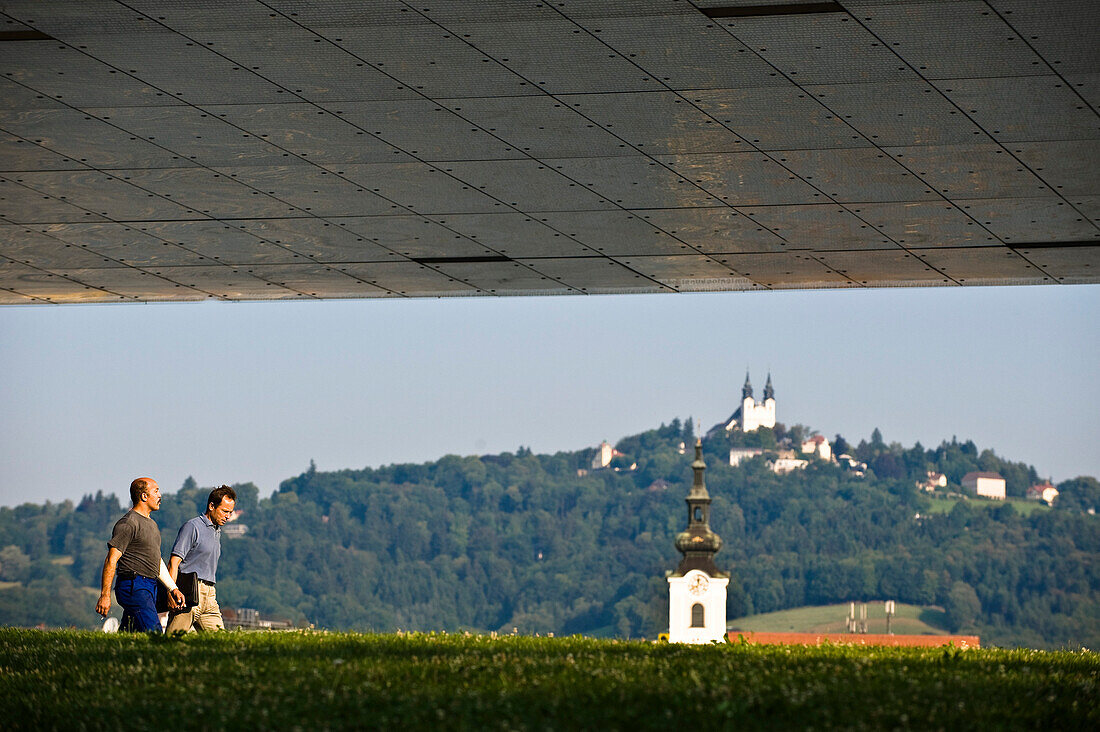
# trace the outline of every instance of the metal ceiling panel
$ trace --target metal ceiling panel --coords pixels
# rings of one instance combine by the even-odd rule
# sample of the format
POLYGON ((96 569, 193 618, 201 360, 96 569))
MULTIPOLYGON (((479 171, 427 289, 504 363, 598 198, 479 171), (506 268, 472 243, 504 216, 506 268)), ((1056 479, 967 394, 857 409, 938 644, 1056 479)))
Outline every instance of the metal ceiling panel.
POLYGON ((1040 282, 1050 284, 1053 279, 1015 252, 997 247, 967 248, 915 249, 911 251, 931 266, 961 285, 1010 285, 1040 282))
POLYGON ((819 260, 839 273, 864 286, 907 286, 950 285, 952 282, 916 256, 903 250, 881 251, 862 252, 824 252, 816 255, 819 260))
MULTIPOLYGON (((396 83, 396 91, 405 92, 409 91, 432 98, 513 95, 532 92, 531 84, 510 70, 506 64, 485 53, 457 34, 434 25, 399 25, 382 34, 374 27, 325 28, 318 30, 324 37, 359 61, 364 62, 396 83)), ((359 94, 348 98, 353 99, 377 98, 359 94)))
MULTIPOLYGON (((354 223, 369 219, 358 218, 334 218, 330 220, 309 217, 256 220, 227 221, 241 232, 274 245, 277 249, 290 254, 282 257, 280 262, 251 260, 257 264, 299 263, 307 259, 317 262, 369 262, 402 260, 401 256, 390 247, 391 241, 379 245, 376 231, 373 239, 355 230, 354 223)), ((395 217, 376 217, 382 220, 395 217)))
POLYGON ((228 300, 267 299, 306 299, 310 297, 297 291, 257 277, 243 269, 226 266, 215 265, 200 267, 168 267, 151 269, 157 276, 174 283, 178 289, 206 293, 210 296, 228 300))
MULTIPOLYGON (((622 264, 677 291, 698 291, 703 283, 737 279, 741 290, 752 286, 751 281, 745 278, 738 277, 726 266, 715 259, 704 255, 691 254, 671 256, 638 256, 624 257, 620 260, 622 264)), ((723 289, 734 289, 730 286, 723 289)))
POLYGON ((1097 278, 1097 270, 1100 270, 1100 247, 1045 247, 1037 249, 1022 248, 1017 252, 1062 283, 1094 283, 1097 278))
MULTIPOLYGON (((183 245, 161 238, 140 225, 131 225, 111 223, 54 224, 41 228, 44 234, 71 247, 78 247, 99 257, 102 261, 96 264, 80 264, 82 268, 117 266, 130 266, 137 267, 213 265, 216 261, 183 245)), ((76 263, 62 266, 77 268, 76 263)))
POLYGON ((631 254, 672 254, 691 253, 685 244, 652 225, 635 213, 623 211, 546 213, 541 218, 555 228, 603 255, 616 257, 631 254))
POLYGON ((816 101, 808 91, 792 84, 776 87, 692 91, 687 97, 690 102, 753 146, 762 150, 783 149, 813 149, 847 147, 865 147, 871 144, 855 129, 826 106, 816 101))
POLYGON ((1100 23, 1100 5, 1093 3, 1082 3, 1071 0, 1048 0, 1042 3, 1036 3, 1029 0, 989 0, 989 4, 1005 22, 1021 35, 1042 58, 1045 65, 1064 75, 1072 73, 1095 73, 1100 63, 1100 50, 1096 41, 1100 23))
POLYGON ((599 28, 582 27, 563 17, 518 22, 480 23, 457 23, 449 26, 450 30, 523 79, 519 84, 521 93, 545 92, 552 94, 656 90, 664 88, 662 83, 601 41, 598 36, 599 28))
POLYGON ((243 270, 255 277, 310 297, 330 296, 336 298, 346 298, 377 297, 390 294, 383 289, 368 283, 341 270, 321 264, 306 263, 304 264, 262 265, 249 266, 243 270))
POLYGON ((4 284, 4 288, 0 289, 0 295, 5 303, 25 304, 28 297, 42 302, 69 303, 102 302, 116 302, 122 299, 119 295, 95 288, 65 277, 55 271, 49 271, 8 260, 0 260, 0 279, 4 284))
POLYGON ((793 253, 741 254, 729 255, 727 264, 740 275, 768 288, 776 287, 793 288, 843 288, 860 286, 853 280, 837 272, 812 255, 793 253))
MULTIPOLYGON (((559 101, 549 96, 521 96, 454 100, 445 105, 457 115, 506 143, 511 148, 509 152, 518 151, 536 158, 621 155, 634 153, 622 140, 571 108, 567 99, 559 101)), ((521 157, 517 154, 510 157, 521 157)))
POLYGON ((883 146, 966 144, 990 141, 987 133, 950 101, 934 85, 905 82, 878 82, 862 84, 809 85, 806 90, 834 119, 842 120, 870 143, 883 146))
POLYGON ((775 160, 800 177, 807 183, 834 200, 848 202, 914 201, 939 198, 925 183, 879 148, 850 148, 825 150, 787 150, 774 152, 775 160), (842 176, 837 172, 842 170, 846 171, 842 176))
POLYGON ((783 251, 788 244, 783 238, 738 210, 722 206, 673 209, 650 209, 634 212, 641 218, 697 251, 710 254, 728 253, 769 252, 783 251))
POLYGON ((13 223, 20 223, 98 221, 104 220, 102 216, 68 202, 43 193, 29 184, 49 173, 14 174, 11 178, 0 178, 0 218, 13 223), (33 181, 24 180, 24 175, 33 177, 33 181))
POLYGON ((94 251, 87 247, 75 246, 67 242, 56 233, 57 226, 50 226, 45 232, 19 226, 0 225, 0 256, 36 268, 47 270, 65 267, 91 268, 96 267, 127 266, 121 262, 94 251))
POLYGON ((1068 199, 1075 209, 1081 213, 1095 224, 1100 226, 1100 196, 1074 196, 1068 199))
POLYGON ((738 209, 751 220, 760 224, 784 239, 788 250, 807 249, 818 251, 827 250, 856 250, 896 248, 895 243, 849 210, 834 204, 816 205, 747 207, 738 209))
POLYGON ((343 102, 325 107, 367 134, 372 134, 410 156, 429 161, 503 159, 523 157, 511 145, 471 123, 460 116, 461 110, 453 111, 436 102, 419 99, 381 102, 343 102))
POLYGON ((544 218, 535 218, 522 213, 502 212, 490 214, 457 214, 437 218, 438 223, 495 253, 513 258, 591 256, 595 254, 595 250, 556 229, 544 218))
POLYGON ((810 84, 858 83, 913 79, 914 74, 879 38, 846 13, 822 13, 756 17, 723 18, 715 21, 772 66, 779 73, 795 83, 810 84))
POLYGON ((470 296, 479 294, 475 287, 429 267, 411 262, 398 262, 396 263, 380 263, 340 265, 338 269, 359 279, 385 289, 395 295, 406 296, 437 297, 442 296, 470 296))
POLYGON ((652 77, 673 90, 727 89, 787 83, 771 65, 722 28, 720 24, 700 14, 599 18, 594 29, 600 40, 652 77))
POLYGON ((774 205, 823 202, 824 195, 809 183, 794 174, 773 156, 756 153, 726 153, 722 154, 697 154, 677 156, 657 156, 660 161, 686 178, 689 185, 695 186, 711 195, 685 195, 691 192, 686 185, 680 186, 686 193, 680 198, 673 198, 673 203, 656 204, 660 207, 675 205, 694 205, 705 206, 723 203, 731 206, 774 205))
MULTIPOLYGON (((203 110, 187 105, 172 106, 101 108, 86 110, 87 114, 100 122, 97 131, 115 131, 128 136, 129 144, 124 146, 124 151, 137 141, 146 141, 167 154, 163 167, 180 167, 178 160, 192 161, 195 165, 216 166, 239 165, 284 165, 297 160, 288 159, 286 151, 220 117, 217 112, 203 110)), ((128 167, 161 167, 157 165, 145 163, 128 167)), ((120 164, 102 167, 127 167, 120 164)))
POLYGON ((856 14, 859 21, 886 44, 905 64, 930 79, 980 78, 998 76, 1020 76, 1044 72, 1042 60, 1020 34, 982 0, 961 0, 957 2, 894 3, 873 7, 861 7, 856 14))
POLYGON ((89 287, 111 293, 113 301, 197 300, 206 298, 213 294, 200 288, 191 287, 145 271, 133 268, 95 268, 93 269, 67 269, 57 270, 58 274, 89 287))
POLYGON ((17 136, 0 132, 0 172, 13 172, 43 170, 75 170, 88 169, 89 165, 74 160, 17 136))
MULTIPOLYGON (((268 148, 274 145, 283 162, 296 157, 321 164, 395 162, 407 162, 413 160, 410 156, 337 115, 314 104, 300 103, 261 105, 211 105, 203 108, 212 116, 217 116, 233 127, 235 143, 240 137, 247 141, 263 140, 268 148), (242 132, 252 133, 250 138, 243 138, 242 132)), ((249 164, 248 156, 239 156, 233 164, 249 164)))
POLYGON ((645 293, 672 292, 672 289, 610 259, 600 258, 579 258, 530 260, 525 262, 542 274, 566 285, 545 294, 584 294, 645 293))
POLYGON ((1066 141, 1018 142, 1007 148, 1058 194, 1065 196, 1087 195, 1096 191, 1097 172, 1096 163, 1100 158, 1100 138, 1066 141))
POLYGON ((593 122, 614 135, 618 144, 606 154, 676 154, 698 152, 733 152, 751 149, 749 145, 726 126, 677 93, 666 91, 659 92, 573 95, 560 95, 561 102, 570 107, 588 123, 593 122))
POLYGON ((36 91, 39 95, 77 107, 92 106, 119 106, 129 104, 150 104, 163 103, 172 99, 167 94, 71 46, 49 41, 20 41, 0 43, 0 62, 5 70, 5 75, 12 81, 36 91))
POLYGON ((886 237, 906 248, 994 246, 1000 244, 999 240, 971 216, 952 203, 941 201, 885 203, 863 203, 850 205, 849 210, 886 237))
POLYGON ((374 251, 363 253, 360 258, 346 261, 390 261, 396 258, 424 258, 439 257, 462 258, 491 256, 497 254, 493 250, 447 226, 438 223, 425 216, 396 216, 354 217, 335 219, 345 229, 361 237, 374 246, 374 251))
POLYGON ((954 145, 948 146, 898 147, 884 148, 885 152, 894 156, 897 161, 936 191, 952 199, 984 198, 992 196, 1008 198, 1043 196, 1054 196, 1054 192, 1018 160, 999 145, 954 145))
POLYGON ((1100 229, 1066 201, 1055 198, 1018 198, 1014 199, 970 199, 963 204, 963 210, 1005 243, 1014 246, 1019 242, 1047 242, 1100 240, 1100 229))
POLYGON ((1 11, 6 25, 42 40, 0 37, 0 262, 0 303, 652 292, 777 288, 1094 282, 1100 218, 1100 44, 1095 43, 1100 7, 1085 0, 1055 0, 1042 6, 1020 0, 856 0, 802 14, 769 13, 750 0, 457 0, 431 8, 393 0, 312 3, 290 0, 221 4, 203 0, 9 0, 1 11), (752 17, 709 17, 730 4, 753 7, 752 17))
POLYGON ((964 112, 996 140, 1006 142, 1041 140, 1078 140, 1096 138, 1100 132, 1097 116, 1061 77, 1053 75, 1042 76, 954 79, 935 82, 940 90, 964 112))
POLYGON ((28 187, 45 194, 52 190, 62 189, 66 191, 67 201, 83 209, 117 221, 132 221, 200 218, 201 214, 184 204, 169 200, 171 196, 162 194, 140 187, 149 178, 163 172, 175 177, 184 179, 195 171, 191 168, 166 171, 136 171, 138 179, 131 183, 129 171, 116 171, 111 174, 94 171, 64 171, 21 173, 18 180, 28 187))
MULTIPOLYGON (((354 182, 350 178, 318 167, 291 165, 274 167, 234 167, 220 168, 219 172, 253 189, 250 195, 258 202, 264 202, 256 208, 272 213, 258 213, 260 217, 272 216, 278 213, 288 216, 314 215, 325 216, 377 214, 390 212, 394 205, 368 190, 364 184, 354 182), (269 196, 276 202, 269 207, 264 196, 269 196)), ((351 170, 364 166, 346 166, 351 170)))
POLYGON ((485 161, 457 162, 447 163, 443 171, 465 184, 465 189, 481 190, 495 208, 516 208, 533 213, 557 210, 585 210, 614 208, 612 204, 570 175, 577 161, 588 162, 588 157, 569 160, 553 160, 544 164, 534 160, 485 161))
POLYGON ((120 128, 117 124, 86 112, 69 108, 48 109, 32 108, 23 111, 9 110, 0 112, 0 129, 29 143, 40 146, 43 150, 65 156, 74 162, 70 169, 78 169, 83 167, 110 168, 139 167, 189 167, 193 164, 172 151, 139 135, 120 128))

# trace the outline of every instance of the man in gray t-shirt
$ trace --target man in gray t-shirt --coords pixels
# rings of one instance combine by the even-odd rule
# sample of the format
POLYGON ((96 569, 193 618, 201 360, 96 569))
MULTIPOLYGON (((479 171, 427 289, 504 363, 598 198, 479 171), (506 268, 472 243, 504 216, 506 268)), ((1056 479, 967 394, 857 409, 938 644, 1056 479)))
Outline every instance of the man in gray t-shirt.
POLYGON ((169 604, 173 607, 182 606, 183 598, 160 557, 160 530, 149 515, 160 508, 161 498, 158 484, 152 478, 138 478, 131 483, 130 490, 133 508, 117 521, 110 539, 102 573, 101 594, 95 610, 105 617, 110 611, 112 582, 116 577, 115 594, 124 611, 120 627, 124 630, 160 632, 161 627, 155 604, 156 584, 159 579, 169 589, 169 604))
POLYGON ((179 581, 180 573, 194 573, 196 577, 198 600, 196 605, 170 612, 166 629, 169 634, 179 631, 189 632, 195 628, 205 631, 223 629, 224 625, 216 595, 217 567, 221 551, 221 528, 231 517, 235 508, 236 495, 231 487, 224 485, 210 492, 205 513, 188 520, 180 529, 172 549, 168 570, 173 580, 179 581))

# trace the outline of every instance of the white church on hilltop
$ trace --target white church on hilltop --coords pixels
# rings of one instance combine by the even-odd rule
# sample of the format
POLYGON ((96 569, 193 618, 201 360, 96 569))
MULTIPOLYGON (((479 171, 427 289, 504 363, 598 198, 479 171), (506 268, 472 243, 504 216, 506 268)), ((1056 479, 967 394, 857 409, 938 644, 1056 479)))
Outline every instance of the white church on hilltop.
POLYGON ((776 423, 776 402, 770 374, 768 374, 761 404, 757 403, 753 396, 753 390, 748 373, 742 391, 742 401, 740 407, 727 419, 707 432, 709 436, 723 429, 727 433, 734 431, 751 432, 763 427, 774 428, 776 423))

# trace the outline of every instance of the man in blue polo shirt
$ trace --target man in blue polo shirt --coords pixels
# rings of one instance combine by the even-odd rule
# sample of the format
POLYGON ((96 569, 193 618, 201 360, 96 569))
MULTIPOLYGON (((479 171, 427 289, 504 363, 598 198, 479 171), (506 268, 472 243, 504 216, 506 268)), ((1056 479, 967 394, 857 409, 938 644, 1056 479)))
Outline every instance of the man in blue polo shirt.
POLYGON ((195 573, 198 586, 198 603, 191 607, 170 612, 166 629, 168 633, 180 631, 189 632, 196 628, 205 632, 225 628, 215 593, 217 567, 221 551, 221 528, 232 516, 235 506, 236 495, 231 487, 224 485, 210 492, 205 513, 189 520, 180 529, 171 553, 168 571, 174 581, 178 581, 180 573, 195 573))

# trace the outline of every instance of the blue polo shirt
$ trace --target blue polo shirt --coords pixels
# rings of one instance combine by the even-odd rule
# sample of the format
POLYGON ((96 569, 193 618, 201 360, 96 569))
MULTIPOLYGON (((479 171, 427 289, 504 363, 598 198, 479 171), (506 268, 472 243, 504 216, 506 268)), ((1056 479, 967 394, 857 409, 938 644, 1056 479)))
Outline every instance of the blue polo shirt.
POLYGON ((171 551, 172 555, 181 557, 182 561, 179 567, 179 572, 184 573, 194 572, 199 579, 211 583, 216 583, 216 572, 221 550, 220 542, 221 530, 204 514, 188 520, 180 529, 171 551))

